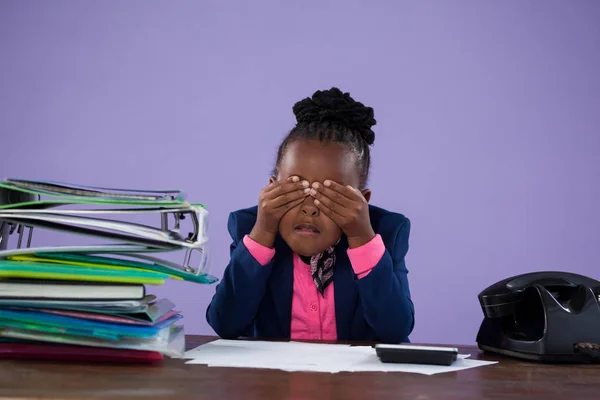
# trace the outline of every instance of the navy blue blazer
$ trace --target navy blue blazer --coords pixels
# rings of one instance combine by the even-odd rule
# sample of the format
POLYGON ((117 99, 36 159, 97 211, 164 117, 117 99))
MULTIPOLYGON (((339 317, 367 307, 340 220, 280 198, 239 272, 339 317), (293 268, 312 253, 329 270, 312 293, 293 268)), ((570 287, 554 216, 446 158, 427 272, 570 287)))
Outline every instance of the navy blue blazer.
MULTIPOLYGON (((369 205, 371 223, 375 232, 381 235, 386 248, 383 257, 370 273, 361 279, 357 279, 346 252, 348 248, 347 238, 343 237, 336 247, 336 263, 334 273, 334 297, 338 340, 390 343, 410 342, 408 337, 414 326, 414 307, 410 294, 405 258, 409 245, 410 221, 405 216, 369 205)), ((230 339, 249 337, 264 339, 290 339, 293 280, 293 252, 278 234, 275 243, 276 254, 270 264, 263 266, 253 257, 243 243, 244 236, 250 233, 256 221, 257 206, 231 213, 228 222, 228 229, 233 241, 230 248, 230 261, 206 311, 206 319, 219 337, 230 339)))

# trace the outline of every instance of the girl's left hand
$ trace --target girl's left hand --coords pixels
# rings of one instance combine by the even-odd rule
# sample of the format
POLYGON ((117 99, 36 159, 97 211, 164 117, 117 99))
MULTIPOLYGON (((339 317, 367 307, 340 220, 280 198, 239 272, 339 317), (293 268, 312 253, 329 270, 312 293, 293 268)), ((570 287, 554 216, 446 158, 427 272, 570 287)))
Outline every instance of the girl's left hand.
POLYGON ((313 182, 310 194, 315 198, 314 203, 322 212, 336 223, 342 230, 348 239, 349 248, 354 248, 362 246, 372 240, 376 236, 370 222, 368 202, 359 190, 349 186, 343 186, 327 179, 323 184, 313 182))

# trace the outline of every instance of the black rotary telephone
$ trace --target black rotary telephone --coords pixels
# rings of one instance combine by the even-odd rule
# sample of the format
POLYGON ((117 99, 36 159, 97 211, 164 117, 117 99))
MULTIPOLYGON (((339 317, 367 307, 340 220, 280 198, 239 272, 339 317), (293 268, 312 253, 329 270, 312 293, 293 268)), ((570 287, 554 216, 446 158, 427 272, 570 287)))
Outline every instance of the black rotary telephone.
POLYGON ((529 273, 511 277, 498 282, 482 291, 478 297, 484 316, 477 337, 477 343, 482 350, 533 361, 581 363, 586 362, 600 362, 600 281, 574 273, 550 271, 529 273))

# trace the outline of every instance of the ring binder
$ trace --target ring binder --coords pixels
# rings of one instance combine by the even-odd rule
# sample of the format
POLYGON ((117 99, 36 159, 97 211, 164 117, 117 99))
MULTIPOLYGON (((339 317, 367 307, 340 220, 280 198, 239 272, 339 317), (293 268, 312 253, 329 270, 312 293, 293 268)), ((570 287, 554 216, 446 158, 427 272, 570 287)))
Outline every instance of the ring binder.
POLYGON ((96 198, 100 196, 113 199, 125 199, 141 201, 181 201, 185 196, 180 190, 160 190, 156 191, 144 190, 131 190, 116 188, 108 188, 96 187, 51 181, 38 181, 9 178, 4 181, 6 185, 21 189, 24 191, 36 194, 44 194, 54 196, 67 196, 90 197, 96 198))
POLYGON ((8 224, 3 221, 0 221, 0 251, 1 251, 7 248, 7 244, 8 240, 3 238, 7 238, 8 236, 9 227, 8 224))
MULTIPOLYGON (((22 203, 33 202, 39 197, 33 194, 16 191, 2 190, 4 189, 0 188, 0 208, 1 208, 12 203, 22 203)), ((8 237, 13 232, 16 227, 6 223, 0 219, 0 251, 7 249, 8 237)), ((31 232, 28 239, 28 243, 32 242, 31 241, 31 232)))
POLYGON ((98 254, 93 246, 67 246, 70 253, 92 256, 108 252, 133 257, 150 262, 167 270, 175 271, 182 278, 205 275, 208 281, 217 280, 208 275, 207 226, 208 212, 203 204, 187 202, 184 193, 178 190, 135 190, 97 187, 50 181, 14 179, 10 178, 0 182, 0 259, 25 254, 34 254, 41 251, 55 253, 64 252, 65 248, 58 247, 54 249, 32 247, 33 228, 55 230, 109 240, 116 243, 98 247, 98 254), (172 252, 177 250, 184 250, 183 263, 178 264, 155 257, 143 256, 142 253, 172 252), (134 215, 159 215, 160 227, 124 221, 123 217, 134 215), (17 238, 16 249, 8 250, 8 240, 16 232, 17 238), (191 228, 186 237, 181 233, 184 220, 190 221, 191 228), (195 251, 201 255, 197 265, 191 265, 191 259, 195 251))

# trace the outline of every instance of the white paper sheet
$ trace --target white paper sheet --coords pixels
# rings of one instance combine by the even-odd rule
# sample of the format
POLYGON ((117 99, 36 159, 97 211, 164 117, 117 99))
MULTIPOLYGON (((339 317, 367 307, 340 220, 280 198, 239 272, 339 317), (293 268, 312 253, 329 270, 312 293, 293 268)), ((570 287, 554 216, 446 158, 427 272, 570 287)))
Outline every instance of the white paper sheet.
POLYGON ((198 347, 185 353, 188 364, 202 364, 213 367, 276 369, 286 371, 303 371, 333 373, 344 372, 403 372, 430 375, 461 370, 493 364, 497 362, 468 359, 469 354, 460 354, 457 360, 451 366, 382 363, 377 356, 374 348, 366 346, 354 346, 335 344, 321 344, 297 342, 282 342, 218 340, 198 347))

